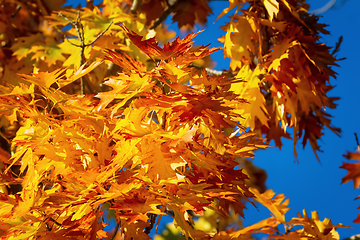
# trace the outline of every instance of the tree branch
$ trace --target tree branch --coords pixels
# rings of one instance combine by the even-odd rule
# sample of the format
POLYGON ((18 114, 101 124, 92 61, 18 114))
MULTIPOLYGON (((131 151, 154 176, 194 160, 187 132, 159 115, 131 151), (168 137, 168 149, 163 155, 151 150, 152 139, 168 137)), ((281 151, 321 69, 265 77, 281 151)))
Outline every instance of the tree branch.
POLYGON ((113 22, 113 20, 111 20, 111 21, 105 30, 100 33, 94 40, 84 46, 89 46, 93 44, 102 36, 103 36, 104 33, 109 29, 113 22))
MULTIPOLYGON (((106 29, 96 36, 94 40, 87 44, 85 43, 84 30, 83 26, 81 22, 80 13, 80 11, 78 11, 77 17, 75 22, 72 21, 65 16, 64 16, 60 11, 59 16, 63 18, 71 24, 76 30, 80 44, 80 45, 71 42, 68 37, 64 35, 65 37, 69 42, 71 44, 77 47, 80 47, 80 65, 78 66, 82 66, 85 62, 85 58, 84 53, 85 47, 91 46, 93 44, 102 36, 103 36, 108 29, 109 29, 113 22, 113 20, 110 22, 106 29)), ((78 80, 80 80, 80 92, 83 96, 84 92, 84 83, 91 93, 93 93, 93 91, 91 88, 89 83, 82 77, 78 80)))

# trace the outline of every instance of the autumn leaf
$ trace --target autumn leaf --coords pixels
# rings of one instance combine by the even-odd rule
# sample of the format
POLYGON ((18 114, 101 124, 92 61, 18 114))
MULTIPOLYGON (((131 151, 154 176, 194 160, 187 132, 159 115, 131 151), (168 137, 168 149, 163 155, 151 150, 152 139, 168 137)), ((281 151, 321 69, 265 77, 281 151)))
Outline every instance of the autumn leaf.
POLYGON ((289 199, 285 200, 285 196, 282 194, 275 196, 275 193, 270 189, 265 192, 261 194, 259 193, 257 189, 251 188, 250 190, 255 196, 255 200, 257 201, 269 209, 274 215, 277 219, 279 221, 282 223, 286 222, 285 221, 285 214, 289 209, 287 207, 289 203, 289 199))
MULTIPOLYGON (((354 183, 354 188, 359 188, 360 184, 360 162, 350 163, 346 163, 344 162, 340 168, 342 168, 348 171, 347 175, 346 176, 342 178, 342 183, 347 183, 347 182, 352 180, 354 183)), ((344 157, 345 157, 348 159, 359 161, 360 161, 360 155, 358 152, 352 153, 348 152, 344 157)))
MULTIPOLYGON (((253 233, 263 233, 273 238, 286 239, 339 239, 336 229, 342 224, 333 225, 329 219, 320 221, 316 212, 310 218, 306 213, 286 222, 285 217, 289 202, 284 196, 265 189, 266 172, 250 162, 259 148, 264 150, 273 139, 280 149, 282 138, 294 137, 294 142, 310 143, 315 152, 320 149, 318 142, 326 127, 338 134, 340 129, 332 126, 327 109, 336 107, 335 97, 329 97, 330 77, 336 77, 332 68, 338 60, 329 52, 331 48, 322 43, 318 32, 327 33, 315 17, 307 13, 308 6, 303 1, 275 0, 248 1, 242 0, 230 0, 228 8, 220 9, 220 17, 234 9, 227 24, 221 27, 225 32, 220 40, 224 45, 224 54, 231 62, 224 70, 212 69, 210 55, 220 49, 194 45, 195 36, 203 37, 200 32, 187 34, 184 38, 178 37, 169 42, 175 35, 163 23, 170 14, 180 28, 196 31, 196 24, 205 24, 213 10, 207 0, 171 1, 160 0, 126 1, 103 0, 98 6, 91 1, 75 9, 64 6, 64 0, 44 1, 33 4, 25 2, 5 1, 0 9, 0 144, 0 227, 0 236, 5 239, 147 239, 154 228, 158 228, 162 216, 167 215, 179 229, 176 233, 192 239, 251 239, 253 233), (240 217, 245 218, 245 208, 255 206, 255 200, 271 211, 272 217, 243 228, 240 217), (116 222, 116 229, 109 231, 105 227, 110 220, 116 222), (292 128, 293 134, 288 133, 287 128, 292 128)), ((359 187, 357 163, 343 163, 348 173, 343 179, 343 183, 353 180, 355 187, 359 187)), ((360 159, 357 153, 347 153, 346 158, 360 159)))
POLYGON ((232 22, 228 23, 226 27, 222 28, 223 30, 227 32, 225 36, 218 40, 224 43, 224 51, 227 57, 231 58, 231 65, 230 65, 232 69, 236 69, 236 67, 241 67, 243 62, 251 61, 250 53, 256 51, 255 46, 253 41, 256 37, 251 25, 252 21, 250 17, 236 15, 232 22))
POLYGON ((270 22, 271 21, 272 21, 274 16, 276 17, 277 13, 278 15, 279 9, 279 2, 278 4, 277 0, 262 0, 263 3, 269 15, 270 22))

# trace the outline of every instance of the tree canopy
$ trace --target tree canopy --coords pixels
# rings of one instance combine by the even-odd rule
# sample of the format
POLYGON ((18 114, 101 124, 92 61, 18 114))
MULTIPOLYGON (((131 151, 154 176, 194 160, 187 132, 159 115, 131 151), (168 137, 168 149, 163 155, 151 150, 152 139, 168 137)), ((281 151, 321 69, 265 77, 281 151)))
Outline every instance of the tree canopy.
MULTIPOLYGON (((183 31, 191 31, 196 24, 205 24, 212 11, 207 0, 103 0, 98 6, 89 0, 84 7, 66 7, 63 0, 15 1, 5 0, 0 7, 0 166, 1 170, 0 201, 0 235, 3 239, 150 239, 150 231, 157 228, 163 215, 170 216, 184 239, 250 239, 253 233, 264 233, 275 239, 340 239, 336 229, 347 227, 340 224, 334 224, 328 219, 321 220, 315 211, 308 215, 305 210, 295 218, 285 220, 289 199, 265 187, 266 172, 253 164, 254 150, 267 148, 272 141, 281 149, 283 138, 293 139, 295 160, 297 158, 296 143, 309 144, 318 160, 319 142, 325 128, 339 135, 340 129, 331 125, 330 114, 325 110, 335 108, 337 98, 328 95, 336 74, 332 68, 340 60, 336 57, 341 41, 332 48, 321 42, 320 34, 330 34, 316 16, 308 13, 309 5, 303 0, 229 0, 229 5, 217 18, 229 17, 228 23, 221 27, 223 35, 218 37, 224 48, 197 46, 194 37, 201 33, 190 33, 184 38, 176 37, 167 27, 164 21, 170 17, 183 31), (244 207, 258 203, 269 209, 273 216, 243 228, 244 207), (211 54, 220 50, 231 60, 227 70, 214 70, 211 54), (103 230, 109 221, 116 221, 116 226, 111 232, 103 230)), ((359 187, 360 166, 358 162, 341 165, 348 171, 342 182, 354 181, 355 187, 359 187)), ((345 155, 350 159, 360 160, 358 152, 345 155)), ((354 222, 360 222, 360 216, 354 222)))

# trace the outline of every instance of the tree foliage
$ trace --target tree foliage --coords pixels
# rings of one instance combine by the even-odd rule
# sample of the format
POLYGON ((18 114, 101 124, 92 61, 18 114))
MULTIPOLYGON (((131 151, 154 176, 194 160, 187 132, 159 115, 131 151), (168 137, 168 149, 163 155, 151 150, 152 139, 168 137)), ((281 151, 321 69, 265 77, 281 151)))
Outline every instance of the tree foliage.
MULTIPOLYGON (((309 7, 303 0, 229 0, 229 5, 217 18, 223 17, 233 9, 228 23, 221 27, 225 34, 218 39, 224 44, 224 49, 193 46, 193 38, 200 33, 192 33, 181 39, 167 29, 164 20, 170 16, 180 29, 191 30, 195 24, 204 24, 212 11, 207 0, 143 0, 104 0, 98 7, 89 0, 86 6, 75 9, 63 6, 63 0, 19 1, 5 0, 0 8, 1 46, 0 50, 1 176, 0 235, 4 239, 149 239, 149 232, 157 227, 162 216, 171 216, 185 239, 249 239, 253 233, 265 233, 276 239, 339 239, 336 229, 342 224, 333 225, 329 219, 321 221, 315 211, 309 216, 305 211, 296 218, 285 220, 289 202, 284 195, 265 189, 266 172, 252 164, 251 159, 256 149, 266 148, 272 139, 280 149, 284 138, 293 138, 296 158, 296 143, 310 144, 315 153, 320 150, 318 141, 325 127, 339 134, 339 129, 331 126, 330 115, 324 110, 336 107, 335 98, 327 95, 331 89, 330 78, 336 76, 331 66, 337 66, 335 54, 330 52, 331 48, 320 42, 320 33, 328 34, 316 16, 308 14, 309 7), (246 204, 261 203, 272 212, 272 217, 244 228, 240 222, 246 204), (228 71, 211 70, 211 53, 221 50, 231 61, 228 71), (107 232, 103 229, 110 218, 117 222, 114 232, 107 232)), ((350 172, 342 181, 352 180, 359 186, 358 163, 342 165, 350 172)))

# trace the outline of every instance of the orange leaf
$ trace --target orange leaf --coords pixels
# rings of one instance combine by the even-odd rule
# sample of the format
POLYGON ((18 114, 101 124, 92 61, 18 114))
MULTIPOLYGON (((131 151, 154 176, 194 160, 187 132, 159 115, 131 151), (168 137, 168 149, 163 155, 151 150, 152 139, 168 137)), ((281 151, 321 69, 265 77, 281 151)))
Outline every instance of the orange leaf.
MULTIPOLYGON (((360 162, 358 161, 355 163, 346 163, 344 162, 340 168, 346 169, 348 172, 346 176, 342 178, 342 183, 345 183, 351 180, 354 182, 354 188, 359 188, 360 184, 360 162)), ((358 160, 360 159, 360 153, 349 153, 346 155, 344 155, 344 157, 358 160)))
POLYGON ((276 197, 274 192, 270 189, 265 192, 261 194, 260 194, 258 190, 254 188, 250 188, 250 190, 255 196, 255 200, 257 201, 269 209, 280 222, 284 223, 285 221, 285 213, 290 209, 286 207, 289 205, 289 199, 285 200, 285 196, 282 194, 278 194, 276 197))
POLYGON ((121 67, 125 70, 135 70, 141 72, 146 72, 146 66, 141 62, 134 59, 127 54, 123 52, 119 53, 108 49, 104 51, 109 55, 106 55, 105 57, 106 59, 111 61, 121 67))
MULTIPOLYGON (((143 41, 143 37, 129 30, 125 27, 121 25, 121 27, 125 32, 132 42, 142 51, 150 57, 151 56, 158 57, 164 60, 178 55, 183 55, 191 51, 192 43, 192 39, 200 33, 200 32, 193 34, 188 34, 184 39, 180 39, 179 37, 172 42, 164 45, 164 47, 162 48, 158 46, 158 43, 155 38, 151 38, 143 41)), ((198 53, 196 55, 198 59, 204 57, 217 49, 208 50, 203 47, 200 47, 200 50, 202 50, 202 54, 198 53)), ((196 59, 191 59, 194 60, 196 59)))

